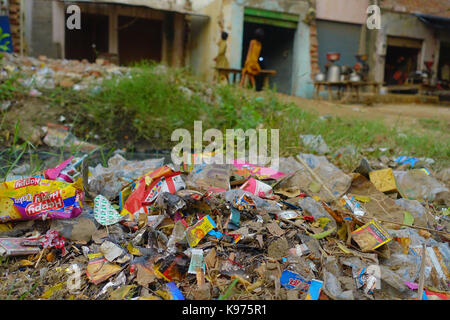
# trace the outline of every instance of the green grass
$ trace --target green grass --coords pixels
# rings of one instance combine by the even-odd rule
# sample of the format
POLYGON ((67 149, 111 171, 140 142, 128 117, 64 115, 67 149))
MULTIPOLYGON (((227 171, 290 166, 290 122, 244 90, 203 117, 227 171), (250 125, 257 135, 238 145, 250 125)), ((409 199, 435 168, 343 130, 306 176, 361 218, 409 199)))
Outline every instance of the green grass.
MULTIPOLYGON (((422 126, 440 127, 434 134, 421 133, 412 128, 399 130, 388 126, 380 120, 366 120, 348 117, 342 118, 334 116, 328 119, 322 119, 318 113, 308 111, 293 103, 282 102, 274 92, 269 91, 256 93, 233 86, 217 86, 201 81, 182 69, 165 68, 155 64, 142 64, 132 70, 131 77, 113 78, 102 83, 100 93, 90 90, 79 92, 70 89, 58 88, 44 93, 42 98, 54 108, 62 108, 68 123, 73 123, 73 131, 76 136, 91 142, 117 148, 126 147, 131 150, 139 143, 155 149, 170 149, 177 143, 170 140, 172 132, 181 127, 193 132, 194 120, 202 120, 203 132, 209 128, 217 128, 224 133, 226 129, 245 129, 256 128, 279 129, 280 139, 280 152, 282 156, 292 155, 307 151, 301 144, 299 134, 321 134, 334 154, 340 147, 353 146, 363 154, 366 148, 375 148, 376 152, 364 154, 371 157, 383 154, 388 156, 403 155, 434 158, 440 166, 449 166, 450 150, 448 139, 440 138, 441 131, 448 133, 447 125, 426 120, 418 120, 422 126), (390 148, 385 154, 378 151, 379 147, 390 148)), ((342 156, 340 164, 349 169, 356 164, 357 159, 347 159, 342 156)))

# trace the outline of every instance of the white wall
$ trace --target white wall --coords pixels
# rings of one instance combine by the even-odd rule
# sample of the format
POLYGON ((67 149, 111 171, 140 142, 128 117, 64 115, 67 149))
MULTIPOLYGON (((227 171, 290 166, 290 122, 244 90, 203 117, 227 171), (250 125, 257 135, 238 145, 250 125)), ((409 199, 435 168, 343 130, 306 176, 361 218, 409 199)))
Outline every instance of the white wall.
POLYGON ((319 19, 335 21, 361 24, 365 23, 366 19, 366 11, 369 4, 369 0, 316 0, 316 18, 319 19))

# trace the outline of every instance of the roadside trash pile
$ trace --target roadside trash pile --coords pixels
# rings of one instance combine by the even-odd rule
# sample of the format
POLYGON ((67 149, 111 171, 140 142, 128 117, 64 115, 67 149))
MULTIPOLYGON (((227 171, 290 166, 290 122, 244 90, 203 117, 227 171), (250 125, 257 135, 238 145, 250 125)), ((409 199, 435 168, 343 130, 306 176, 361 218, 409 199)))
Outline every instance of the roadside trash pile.
POLYGON ((78 91, 90 88, 94 92, 100 90, 100 84, 105 79, 111 78, 113 75, 124 76, 128 75, 129 68, 124 67, 120 67, 104 59, 97 59, 95 63, 90 63, 86 60, 81 61, 75 60, 57 59, 53 59, 42 56, 36 58, 14 54, 4 53, 2 60, 2 69, 0 73, 0 79, 5 79, 12 78, 14 74, 19 77, 19 81, 24 87, 29 88, 29 96, 39 96, 43 93, 39 90, 46 89, 53 89, 57 87, 71 88, 78 91))
POLYGON ((203 155, 203 159, 177 166, 165 163, 163 158, 133 162, 116 153, 108 161, 108 167, 87 165, 87 156, 69 159, 36 175, 8 180, 0 185, 0 299, 63 299, 160 300, 223 299, 344 300, 404 299, 448 300, 449 296, 450 229, 449 188, 450 177, 447 169, 436 175, 413 158, 401 157, 386 166, 371 165, 364 159, 352 173, 345 173, 322 156, 302 153, 294 157, 280 158, 277 169, 236 160, 228 165, 209 163, 210 155, 203 155))

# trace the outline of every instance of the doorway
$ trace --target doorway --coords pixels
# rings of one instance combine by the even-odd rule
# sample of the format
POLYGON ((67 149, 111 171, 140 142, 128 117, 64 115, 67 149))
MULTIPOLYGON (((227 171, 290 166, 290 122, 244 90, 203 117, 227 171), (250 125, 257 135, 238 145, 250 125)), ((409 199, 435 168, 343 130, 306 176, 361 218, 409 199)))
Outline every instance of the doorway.
MULTIPOLYGON (((259 63, 262 69, 276 70, 276 75, 269 77, 269 86, 276 89, 276 91, 288 94, 292 94, 292 76, 294 39, 298 21, 298 16, 293 14, 284 13, 264 10, 251 8, 245 8, 243 35, 243 42, 241 59, 243 68, 246 59, 250 42, 253 38, 256 29, 261 27, 264 31, 264 37, 262 41, 262 45, 259 63)), ((263 80, 262 76, 256 76, 256 89, 260 91, 263 85, 263 80)))
MULTIPOLYGON (((99 54, 102 53, 108 52, 109 41, 108 43, 109 35, 109 17, 105 15, 83 13, 81 16, 81 24, 82 28, 79 30, 76 29, 70 30, 66 28, 65 41, 65 55, 66 59, 75 59, 79 60, 86 59, 90 62, 94 62, 99 54)), ((66 21, 68 17, 66 13, 66 21)))
POLYGON ((157 62, 161 62, 162 52, 162 21, 156 20, 124 16, 119 16, 119 38, 118 42, 119 50, 119 60, 121 65, 129 65, 144 60, 152 60, 157 62))
POLYGON ((413 72, 418 71, 418 61, 422 46, 422 41, 415 39, 396 37, 388 37, 386 56, 384 81, 389 85, 403 85, 407 77, 413 72))

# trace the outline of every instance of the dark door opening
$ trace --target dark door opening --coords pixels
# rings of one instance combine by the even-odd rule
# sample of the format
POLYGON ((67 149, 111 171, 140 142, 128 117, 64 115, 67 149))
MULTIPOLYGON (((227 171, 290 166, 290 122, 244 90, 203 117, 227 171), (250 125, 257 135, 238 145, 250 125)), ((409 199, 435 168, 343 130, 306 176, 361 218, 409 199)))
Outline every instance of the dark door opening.
POLYGON ((450 43, 444 42, 441 41, 440 47, 439 60, 438 68, 437 73, 438 71, 437 77, 441 82, 441 86, 446 89, 450 89, 450 43))
POLYGON ((129 65, 144 60, 152 60, 157 62, 161 62, 162 48, 162 21, 124 16, 119 16, 119 39, 118 43, 119 49, 119 60, 121 65, 129 65))
MULTIPOLYGON (((86 59, 90 62, 95 62, 98 54, 108 52, 109 46, 109 17, 105 15, 83 13, 81 16, 81 30, 76 29, 70 30, 66 28, 65 39, 65 57, 68 59, 77 59, 79 60, 86 59)), ((68 17, 66 14, 66 21, 68 17)))
MULTIPOLYGON (((277 74, 269 78, 269 83, 271 88, 275 85, 277 91, 282 93, 291 94, 292 65, 293 63, 293 49, 294 35, 296 30, 292 28, 287 28, 249 22, 244 22, 242 61, 242 67, 244 66, 247 55, 249 44, 252 39, 257 28, 262 28, 264 31, 264 38, 262 42, 262 46, 259 63, 262 69, 271 69, 276 70, 277 74)), ((256 79, 256 89, 261 90, 263 83, 263 79, 259 75, 256 79)))
POLYGON ((419 56, 420 49, 416 48, 401 47, 397 46, 392 46, 388 45, 387 49, 385 65, 385 74, 384 81, 389 85, 402 85, 405 81, 409 74, 417 70, 418 54, 419 56))

